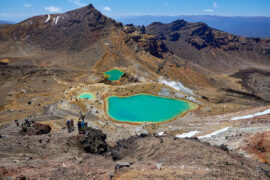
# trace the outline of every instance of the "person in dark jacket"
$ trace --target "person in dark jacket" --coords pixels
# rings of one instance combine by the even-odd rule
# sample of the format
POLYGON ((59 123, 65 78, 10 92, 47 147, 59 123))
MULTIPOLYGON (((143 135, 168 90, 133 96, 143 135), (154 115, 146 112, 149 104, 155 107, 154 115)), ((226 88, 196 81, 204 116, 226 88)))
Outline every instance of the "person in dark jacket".
POLYGON ((81 134, 81 127, 82 123, 81 125, 82 121, 80 119, 77 124, 78 128, 78 133, 81 134))
POLYGON ((31 124, 28 118, 25 119, 25 124, 27 127, 31 127, 31 124))
POLYGON ((81 133, 84 134, 85 134, 85 122, 83 120, 81 123, 81 133))
POLYGON ((85 115, 84 114, 80 112, 80 120, 84 121, 85 117, 85 115))
POLYGON ((19 123, 18 120, 15 120, 15 125, 16 123, 17 127, 19 127, 19 123))
POLYGON ((70 120, 67 120, 66 124, 68 128, 68 132, 71 132, 71 125, 70 120))

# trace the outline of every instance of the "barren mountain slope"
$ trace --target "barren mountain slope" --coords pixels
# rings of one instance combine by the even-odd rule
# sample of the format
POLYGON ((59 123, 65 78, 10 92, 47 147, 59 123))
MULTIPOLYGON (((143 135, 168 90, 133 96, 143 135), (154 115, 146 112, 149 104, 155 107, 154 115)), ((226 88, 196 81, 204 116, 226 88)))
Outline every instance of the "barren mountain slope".
POLYGON ((183 20, 178 20, 168 24, 154 23, 146 27, 146 32, 159 37, 164 42, 168 49, 178 56, 187 60, 190 62, 198 64, 214 71, 227 71, 231 72, 240 68, 252 67, 256 64, 270 65, 270 39, 249 38, 237 36, 211 28, 203 23, 189 23, 183 20))
POLYGON ((62 14, 38 16, 26 20, 18 24, 0 28, 0 165, 0 177, 14 178, 26 172, 27 177, 65 179, 74 177, 79 179, 96 178, 108 179, 110 177, 125 179, 136 178, 139 173, 141 179, 161 179, 198 178, 203 177, 210 179, 215 177, 221 179, 240 178, 269 179, 269 165, 259 163, 253 159, 269 163, 269 115, 246 119, 231 120, 238 116, 247 116, 269 110, 270 101, 269 40, 239 37, 213 29, 201 23, 188 23, 180 20, 169 24, 155 23, 145 28, 128 25, 124 26, 104 16, 91 5, 62 14), (106 96, 128 96, 142 93, 177 99, 183 99, 197 104, 198 109, 172 121, 161 124, 147 123, 139 125, 120 123, 111 120, 106 111, 106 96), (107 156, 89 155, 83 151, 78 139, 85 135, 77 135, 77 130, 71 133, 67 132, 65 121, 73 118, 77 124, 80 112, 84 112, 89 126, 100 130, 107 135, 106 143, 110 146, 116 148, 122 160, 130 162, 130 168, 115 169, 116 162, 111 159, 111 155, 107 156), (27 116, 34 121, 51 126, 52 130, 49 135, 38 135, 28 136, 20 132, 22 128, 15 125, 14 120, 19 120, 20 125, 27 116), (102 73, 112 69, 119 69, 125 72, 119 81, 109 81, 102 73), (91 92, 95 99, 79 99, 78 96, 84 92, 91 92), (197 138, 208 143, 202 143, 197 140, 176 139, 183 136, 197 138), (243 154, 238 156, 232 153, 243 154), (133 136, 146 136, 142 138, 133 136), (213 147, 209 144, 223 148, 213 147))

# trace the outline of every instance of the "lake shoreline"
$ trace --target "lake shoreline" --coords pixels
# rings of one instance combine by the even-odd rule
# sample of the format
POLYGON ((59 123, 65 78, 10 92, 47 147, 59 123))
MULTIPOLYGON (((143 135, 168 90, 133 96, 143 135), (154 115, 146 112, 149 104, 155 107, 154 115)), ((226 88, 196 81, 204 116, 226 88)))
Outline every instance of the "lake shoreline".
POLYGON ((177 119, 177 118, 185 116, 188 112, 192 112, 200 109, 201 106, 199 104, 192 102, 188 101, 185 99, 172 98, 160 96, 155 95, 151 94, 143 93, 138 93, 140 94, 135 94, 128 96, 119 96, 115 95, 111 96, 107 96, 103 99, 105 104, 104 107, 104 111, 108 119, 116 123, 123 123, 133 125, 139 125, 148 123, 151 124, 161 124, 170 122, 177 119), (125 98, 134 96, 138 96, 136 95, 144 95, 156 97, 160 97, 161 98, 175 100, 182 101, 188 104, 189 108, 189 109, 184 111, 177 115, 167 120, 163 120, 159 122, 147 121, 136 122, 128 121, 124 121, 118 120, 114 118, 110 115, 108 111, 109 109, 109 105, 108 98, 113 97, 125 98))

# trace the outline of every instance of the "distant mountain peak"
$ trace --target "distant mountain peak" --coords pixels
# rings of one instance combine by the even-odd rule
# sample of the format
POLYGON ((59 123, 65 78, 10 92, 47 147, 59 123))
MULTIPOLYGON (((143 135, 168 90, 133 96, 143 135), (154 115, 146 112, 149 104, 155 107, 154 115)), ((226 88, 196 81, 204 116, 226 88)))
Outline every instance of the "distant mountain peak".
POLYGON ((76 9, 69 11, 63 14, 79 14, 77 13, 84 14, 88 14, 94 11, 98 11, 99 12, 92 4, 89 4, 89 5, 76 9))
POLYGON ((37 47, 53 50, 59 49, 62 50, 81 50, 87 47, 94 42, 99 39, 106 37, 109 33, 111 28, 118 26, 121 24, 105 16, 99 11, 91 4, 87 5, 87 6, 60 14, 51 14, 32 17, 15 25, 10 26, 9 30, 1 32, 4 34, 0 35, 0 39, 5 40, 11 39, 22 40, 26 42, 26 43, 30 43, 37 47))
POLYGON ((210 27, 224 31, 233 34, 248 37, 270 38, 270 30, 269 32, 270 24, 270 17, 234 17, 220 16, 198 15, 187 15, 169 16, 165 16, 159 15, 161 16, 140 16, 124 17, 120 17, 116 19, 124 24, 128 24, 131 23, 135 25, 144 25, 146 26, 152 24, 153 22, 170 23, 176 20, 180 19, 184 19, 185 21, 193 23, 198 22, 204 22, 210 27))

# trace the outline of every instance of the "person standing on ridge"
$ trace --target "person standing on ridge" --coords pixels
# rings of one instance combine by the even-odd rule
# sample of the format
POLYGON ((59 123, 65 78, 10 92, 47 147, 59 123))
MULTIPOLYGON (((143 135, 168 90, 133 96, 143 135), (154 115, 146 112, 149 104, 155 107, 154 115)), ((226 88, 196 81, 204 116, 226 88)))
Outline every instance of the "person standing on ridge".
POLYGON ((81 134, 81 125, 82 121, 80 119, 77 124, 78 128, 78 133, 81 134))
POLYGON ((84 114, 80 112, 80 118, 83 122, 85 118, 85 115, 84 114))
POLYGON ((31 127, 30 120, 29 122, 28 116, 25 120, 25 126, 30 127, 31 127))
POLYGON ((67 120, 66 124, 68 128, 68 132, 71 132, 71 125, 70 120, 67 120))
POLYGON ((16 123, 17 127, 19 127, 19 123, 18 120, 15 120, 15 125, 16 123))
POLYGON ((84 134, 85 134, 85 124, 83 120, 81 123, 81 133, 84 134))
POLYGON ((74 122, 72 118, 70 121, 70 125, 71 131, 74 131, 74 122))

